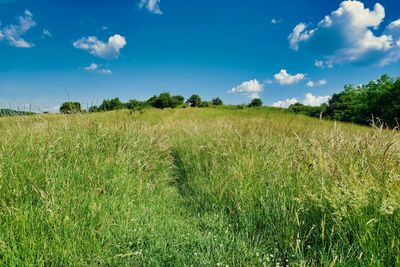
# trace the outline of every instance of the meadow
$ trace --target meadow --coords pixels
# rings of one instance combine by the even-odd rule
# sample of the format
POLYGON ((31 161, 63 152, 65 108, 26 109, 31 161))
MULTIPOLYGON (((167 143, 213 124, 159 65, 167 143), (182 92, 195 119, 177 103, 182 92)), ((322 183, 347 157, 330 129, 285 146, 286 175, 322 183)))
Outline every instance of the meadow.
POLYGON ((161 110, 149 109, 142 112, 117 111, 88 114, 56 115, 51 114, 0 118, 0 265, 11 266, 393 266, 400 265, 400 137, 399 131, 320 120, 265 107, 237 109, 217 108, 161 110))

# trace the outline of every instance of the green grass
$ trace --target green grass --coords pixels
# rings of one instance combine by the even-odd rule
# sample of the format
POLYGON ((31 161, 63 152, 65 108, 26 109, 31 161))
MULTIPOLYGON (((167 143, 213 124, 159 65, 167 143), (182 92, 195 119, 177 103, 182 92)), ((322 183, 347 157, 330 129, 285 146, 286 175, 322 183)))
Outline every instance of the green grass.
POLYGON ((0 118, 0 265, 13 266, 276 266, 400 266, 400 137, 397 132, 318 120, 286 113, 277 109, 263 108, 255 109, 211 108, 206 109, 152 110, 131 114, 127 111, 77 115, 38 115, 26 117, 0 118))

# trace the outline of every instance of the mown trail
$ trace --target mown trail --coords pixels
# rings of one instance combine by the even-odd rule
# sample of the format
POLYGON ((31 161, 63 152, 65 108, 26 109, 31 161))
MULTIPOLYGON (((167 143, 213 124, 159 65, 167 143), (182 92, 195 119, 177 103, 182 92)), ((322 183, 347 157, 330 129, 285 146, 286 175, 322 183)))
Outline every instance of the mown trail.
POLYGON ((1 136, 0 141, 0 263, 5 265, 144 266, 205 266, 350 265, 354 266, 377 265, 393 266, 400 263, 400 217, 399 213, 400 193, 400 158, 399 135, 394 132, 376 130, 344 124, 335 124, 268 110, 189 109, 170 111, 147 110, 143 115, 120 112, 66 116, 45 116, 4 119, 0 121, 1 136))

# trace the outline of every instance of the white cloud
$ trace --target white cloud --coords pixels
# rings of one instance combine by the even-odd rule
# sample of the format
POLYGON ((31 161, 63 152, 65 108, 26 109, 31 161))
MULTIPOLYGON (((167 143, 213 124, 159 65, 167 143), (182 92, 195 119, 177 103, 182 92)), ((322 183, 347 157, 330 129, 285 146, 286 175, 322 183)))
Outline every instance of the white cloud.
POLYGON ((108 38, 108 42, 105 43, 94 36, 81 38, 73 43, 73 46, 78 49, 86 50, 91 54, 97 57, 105 59, 114 59, 118 58, 120 54, 120 50, 127 44, 125 37, 117 34, 108 38))
POLYGON ((299 102, 296 98, 290 98, 292 99, 287 99, 283 101, 278 101, 272 104, 274 105, 271 106, 275 107, 284 108, 290 107, 288 106, 295 104, 299 102))
POLYGON ((298 103, 300 103, 309 106, 319 106, 324 103, 328 102, 330 98, 330 96, 315 96, 310 93, 307 93, 304 98, 303 101, 298 101, 298 99, 296 98, 287 99, 282 101, 278 101, 272 104, 273 107, 287 108, 291 105, 298 103))
POLYGON ((322 60, 315 60, 314 63, 315 66, 322 69, 329 68, 333 68, 333 66, 332 62, 330 62, 322 60))
POLYGON ((98 73, 105 75, 111 75, 112 73, 113 72, 109 69, 102 69, 98 70, 98 73))
POLYGON ((34 46, 34 44, 29 42, 22 38, 22 34, 23 35, 36 25, 36 23, 33 19, 33 14, 29 10, 25 10, 24 15, 17 18, 19 24, 15 25, 9 25, 0 30, 0 41, 5 40, 12 46, 20 48, 30 48, 34 46))
POLYGON ((372 10, 366 8, 362 2, 354 0, 348 0, 342 2, 339 8, 319 22, 315 28, 311 29, 304 23, 299 23, 288 37, 291 49, 297 50, 303 46, 320 53, 324 60, 318 60, 315 65, 319 67, 330 67, 337 64, 347 63, 368 64, 376 64, 380 65, 387 64, 389 58, 400 49, 393 38, 394 34, 389 34, 389 30, 398 29, 399 21, 392 22, 385 33, 379 36, 375 35, 374 30, 378 29, 384 20, 385 16, 385 9, 381 4, 377 3, 372 10))
POLYGON ((261 84, 255 79, 253 80, 247 81, 233 88, 229 91, 229 93, 245 95, 252 99, 261 97, 259 95, 263 90, 264 86, 261 84))
POLYGON ((42 35, 42 39, 46 38, 47 37, 52 37, 53 36, 51 32, 49 30, 45 29, 44 29, 42 35))
POLYGON ((297 25, 296 25, 292 32, 288 37, 290 45, 291 48, 297 51, 299 46, 299 43, 309 38, 309 34, 307 32, 303 32, 306 30, 307 26, 305 23, 301 23, 297 25))
POLYGON ((273 24, 277 24, 282 22, 282 20, 281 19, 277 19, 273 18, 270 23, 273 24))
POLYGON ((274 75, 275 80, 280 84, 283 85, 290 85, 295 84, 304 79, 305 77, 305 75, 301 73, 299 73, 295 75, 291 75, 284 69, 282 69, 279 73, 274 75))
POLYGON ((310 80, 307 84, 307 86, 311 88, 325 85, 327 84, 327 81, 324 79, 322 79, 316 82, 312 81, 311 82, 310 80))
POLYGON ((399 60, 400 58, 400 19, 397 20, 389 24, 385 31, 385 34, 389 35, 393 38, 394 44, 394 48, 390 50, 387 57, 382 60, 381 65, 386 65, 399 60))
POLYGON ((141 0, 139 4, 140 9, 141 8, 145 8, 152 13, 155 14, 161 15, 162 13, 159 6, 161 0, 141 0))
POLYGON ((93 63, 87 67, 83 68, 87 71, 93 71, 97 70, 99 66, 95 63, 93 63))
POLYGON ((389 24, 388 29, 391 30, 395 29, 400 28, 400 19, 397 20, 389 24))
POLYGON ((329 101, 330 97, 331 96, 315 96, 310 93, 307 93, 302 103, 305 105, 312 106, 318 106, 329 101))
POLYGON ((101 74, 108 75, 112 74, 112 70, 108 69, 100 68, 101 66, 97 65, 99 64, 93 63, 83 69, 86 71, 91 72, 95 72, 101 74))

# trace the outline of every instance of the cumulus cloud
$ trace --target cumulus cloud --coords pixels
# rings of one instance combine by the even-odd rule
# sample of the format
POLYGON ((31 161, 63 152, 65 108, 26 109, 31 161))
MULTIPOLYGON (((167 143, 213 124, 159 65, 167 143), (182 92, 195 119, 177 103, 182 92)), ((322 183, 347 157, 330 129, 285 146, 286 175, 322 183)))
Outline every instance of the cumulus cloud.
POLYGON ((290 45, 291 48, 297 51, 299 47, 299 43, 308 39, 309 39, 310 34, 309 32, 305 32, 307 25, 304 23, 298 23, 300 24, 296 25, 292 32, 288 37, 290 45))
POLYGON ((264 86, 261 84, 255 79, 253 80, 247 81, 233 88, 229 91, 229 93, 245 95, 252 99, 261 97, 259 95, 263 90, 264 86))
POLYGON ((313 50, 321 54, 324 59, 314 62, 317 67, 330 67, 337 64, 347 63, 368 64, 374 64, 383 65, 389 62, 388 58, 393 57, 400 49, 394 38, 395 34, 388 31, 394 31, 399 32, 398 27, 399 21, 392 22, 384 33, 378 36, 373 31, 379 28, 384 20, 385 16, 385 9, 381 4, 377 3, 372 10, 365 7, 362 2, 354 0, 348 0, 342 2, 339 8, 321 20, 315 28, 310 28, 306 23, 301 23, 296 26, 288 37, 291 49, 297 50, 303 47, 313 50))
POLYGON ((140 9, 141 8, 145 8, 152 13, 155 14, 161 15, 162 13, 159 6, 161 0, 141 0, 139 4, 140 9))
POLYGON ((97 70, 99 66, 95 63, 93 63, 87 67, 83 68, 87 71, 93 71, 97 70))
POLYGON ((388 27, 389 30, 397 29, 400 28, 400 19, 399 19, 395 21, 390 23, 388 27))
POLYGON ((279 73, 274 75, 275 81, 282 85, 290 85, 295 84, 304 79, 305 77, 305 75, 301 73, 299 73, 295 75, 291 75, 284 69, 282 69, 279 73))
POLYGON ((324 79, 322 79, 316 82, 312 81, 311 82, 310 80, 307 84, 307 86, 311 88, 325 85, 327 84, 327 81, 324 79))
POLYGON ((315 96, 310 93, 307 93, 302 103, 305 105, 312 106, 318 106, 329 101, 330 97, 331 96, 315 96))
POLYGON ((88 72, 95 72, 101 74, 108 75, 112 74, 112 71, 110 69, 100 68, 102 67, 95 63, 93 63, 83 69, 88 72))
POLYGON ((275 107, 284 108, 290 107, 288 106, 295 104, 299 102, 296 98, 290 98, 292 99, 287 99, 282 101, 278 101, 272 104, 274 105, 271 106, 275 107))
POLYGON ((278 101, 272 104, 273 107, 287 108, 291 105, 298 103, 301 103, 308 106, 319 106, 324 103, 328 102, 330 98, 330 96, 316 96, 310 93, 307 93, 304 98, 303 101, 299 101, 297 98, 293 98, 280 101, 278 101))
POLYGON ((97 57, 110 60, 110 59, 114 59, 118 58, 120 54, 120 50, 127 44, 125 37, 117 34, 108 38, 108 42, 104 42, 100 40, 95 36, 85 37, 78 40, 73 43, 73 46, 78 49, 86 50, 91 54, 97 57))
POLYGON ((14 25, 14 24, 9 25, 1 29, 0 30, 0 41, 6 40, 10 45, 15 47, 22 48, 30 48, 34 46, 34 44, 29 42, 21 37, 37 24, 33 19, 33 14, 29 10, 25 10, 24 15, 17 18, 18 24, 14 25))

